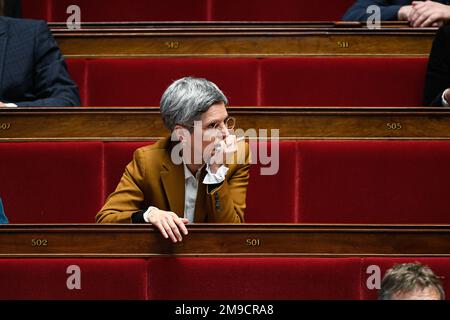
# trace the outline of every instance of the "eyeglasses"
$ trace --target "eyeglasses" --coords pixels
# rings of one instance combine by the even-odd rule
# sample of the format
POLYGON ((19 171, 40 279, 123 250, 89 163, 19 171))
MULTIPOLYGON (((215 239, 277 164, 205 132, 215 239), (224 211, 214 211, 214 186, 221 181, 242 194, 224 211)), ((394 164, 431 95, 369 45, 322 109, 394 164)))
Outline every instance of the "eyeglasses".
MULTIPOLYGON (((236 121, 237 120, 233 117, 227 117, 224 121, 216 122, 214 122, 202 129, 207 130, 213 130, 211 129, 217 130, 219 131, 225 127, 226 129, 230 131, 234 129, 236 121)), ((192 125, 182 125, 189 128, 194 128, 194 126, 192 125)))
POLYGON ((228 130, 233 130, 235 126, 236 119, 232 117, 228 117, 223 121, 209 124, 205 129, 211 129, 220 130, 224 127, 228 130))

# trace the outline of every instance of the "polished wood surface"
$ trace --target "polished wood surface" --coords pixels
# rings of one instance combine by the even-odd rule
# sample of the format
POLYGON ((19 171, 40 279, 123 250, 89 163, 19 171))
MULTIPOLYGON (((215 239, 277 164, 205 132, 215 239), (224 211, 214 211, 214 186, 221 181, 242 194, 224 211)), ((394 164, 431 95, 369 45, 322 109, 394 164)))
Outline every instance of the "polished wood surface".
MULTIPOLYGON (((246 130, 253 128, 259 133, 259 129, 279 129, 279 135, 281 140, 315 139, 450 139, 450 109, 444 108, 331 108, 316 107, 312 108, 294 107, 229 107, 229 114, 237 118, 237 127, 246 130)), ((124 107, 110 108, 82 108, 0 108, 0 141, 93 140, 112 140, 116 141, 127 140, 156 140, 169 134, 164 127, 157 107, 141 108, 124 107)))
POLYGON ((437 28, 410 28, 403 22, 383 23, 380 29, 368 29, 365 25, 358 22, 326 22, 322 23, 304 22, 292 23, 234 22, 186 22, 160 23, 85 24, 79 30, 68 30, 64 24, 50 24, 54 36, 64 55, 69 58, 82 57, 96 58, 103 57, 173 57, 177 56, 254 57, 284 56, 428 56, 437 28))
POLYGON ((450 226, 378 225, 323 225, 301 224, 195 224, 188 226, 189 233, 181 243, 174 244, 161 236, 160 232, 149 225, 0 225, 0 257, 131 257, 180 256, 338 256, 450 256, 450 226))

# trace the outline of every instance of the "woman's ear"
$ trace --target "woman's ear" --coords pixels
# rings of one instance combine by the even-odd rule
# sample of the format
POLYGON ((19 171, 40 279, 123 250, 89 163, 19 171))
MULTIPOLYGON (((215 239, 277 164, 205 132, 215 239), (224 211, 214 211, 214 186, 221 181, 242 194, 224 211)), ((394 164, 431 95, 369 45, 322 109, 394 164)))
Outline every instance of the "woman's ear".
POLYGON ((180 142, 185 143, 187 140, 188 142, 188 137, 189 131, 184 127, 180 125, 176 125, 174 129, 174 132, 176 136, 180 142))

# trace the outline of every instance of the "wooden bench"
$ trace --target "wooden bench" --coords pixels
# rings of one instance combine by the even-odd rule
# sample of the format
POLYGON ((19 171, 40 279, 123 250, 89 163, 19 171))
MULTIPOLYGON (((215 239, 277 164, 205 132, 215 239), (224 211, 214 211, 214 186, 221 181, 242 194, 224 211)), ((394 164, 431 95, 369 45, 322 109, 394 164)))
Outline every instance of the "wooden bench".
POLYGON ((80 30, 68 30, 65 24, 50 24, 53 33, 64 55, 71 58, 86 57, 90 58, 109 57, 119 58, 130 57, 184 57, 188 56, 205 57, 243 57, 304 56, 413 56, 428 57, 437 28, 410 28, 403 22, 387 22, 382 24, 382 28, 378 30, 369 30, 365 25, 358 22, 327 22, 315 23, 299 22, 295 23, 289 22, 249 22, 245 23, 239 22, 184 22, 154 22, 156 23, 84 24, 80 30))
MULTIPOLYGON (((312 108, 294 107, 228 107, 228 113, 237 118, 237 127, 246 130, 252 128, 257 129, 279 129, 279 135, 282 140, 315 139, 450 139, 450 110, 446 108, 374 108, 316 107, 312 108)), ((67 140, 111 140, 115 141, 136 140, 141 141, 158 139, 169 134, 162 122, 158 107, 138 108, 134 107, 100 108, 70 108, 36 108, 0 109, 0 141, 44 141, 67 140)))

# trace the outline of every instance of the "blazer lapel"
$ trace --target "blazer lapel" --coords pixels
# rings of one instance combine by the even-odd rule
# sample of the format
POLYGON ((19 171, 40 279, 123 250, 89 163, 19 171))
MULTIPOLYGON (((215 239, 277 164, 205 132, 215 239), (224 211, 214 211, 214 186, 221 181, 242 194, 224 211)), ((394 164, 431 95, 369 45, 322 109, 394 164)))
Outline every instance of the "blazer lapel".
POLYGON ((184 218, 184 195, 185 191, 184 176, 184 169, 182 164, 178 165, 174 165, 167 154, 164 162, 163 166, 165 170, 161 171, 161 178, 167 198, 169 204, 170 210, 177 214, 177 215, 184 218))
MULTIPOLYGON (((177 214, 180 217, 184 217, 185 183, 184 167, 183 164, 176 165, 171 161, 170 157, 172 145, 169 139, 164 139, 161 143, 167 151, 163 160, 163 169, 160 173, 162 182, 169 205, 170 210, 177 214)), ((194 214, 194 222, 199 223, 206 222, 207 218, 208 204, 209 199, 207 193, 207 186, 203 184, 203 180, 206 174, 206 167, 204 166, 200 175, 194 214)))
POLYGON ((3 91, 2 87, 3 73, 6 55, 7 32, 7 25, 5 21, 0 17, 0 96, 2 95, 3 91))

